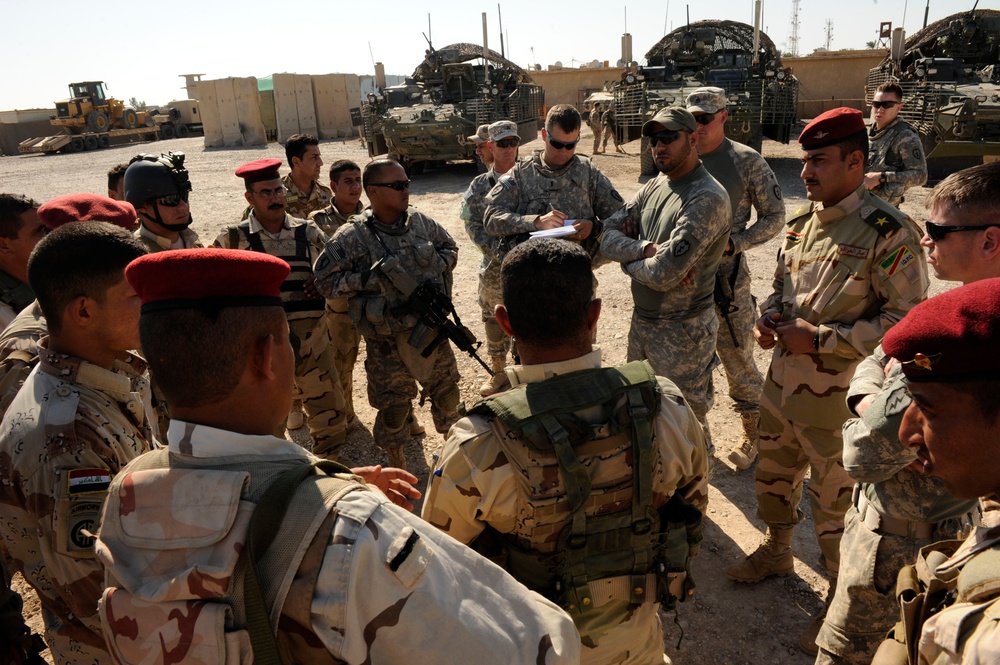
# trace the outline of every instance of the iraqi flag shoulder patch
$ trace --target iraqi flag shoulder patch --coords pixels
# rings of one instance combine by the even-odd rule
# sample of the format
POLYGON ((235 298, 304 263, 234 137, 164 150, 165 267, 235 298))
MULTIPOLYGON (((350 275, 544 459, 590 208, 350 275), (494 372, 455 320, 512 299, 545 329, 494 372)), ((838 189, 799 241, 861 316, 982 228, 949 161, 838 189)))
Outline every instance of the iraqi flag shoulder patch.
POLYGON ((103 468, 86 468, 82 469, 73 469, 68 472, 68 495, 72 496, 84 494, 103 492, 107 490, 110 484, 112 476, 109 469, 103 468))

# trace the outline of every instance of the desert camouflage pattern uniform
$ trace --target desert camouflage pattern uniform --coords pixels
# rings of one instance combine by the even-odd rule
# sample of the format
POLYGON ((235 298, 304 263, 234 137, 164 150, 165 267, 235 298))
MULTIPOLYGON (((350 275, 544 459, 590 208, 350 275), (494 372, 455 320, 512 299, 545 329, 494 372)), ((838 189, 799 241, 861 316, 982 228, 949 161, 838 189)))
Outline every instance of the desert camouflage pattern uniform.
POLYGON ((176 249, 202 248, 204 246, 201 242, 196 232, 189 228, 184 229, 179 232, 179 239, 177 245, 166 237, 160 236, 153 231, 149 229, 144 225, 140 224, 139 228, 132 234, 140 241, 146 249, 148 253, 155 253, 167 250, 176 249))
MULTIPOLYGON (((346 298, 327 299, 327 322, 330 329, 330 337, 333 345, 334 363, 343 392, 346 406, 346 417, 349 424, 357 420, 353 404, 353 372, 359 352, 360 337, 348 313, 348 302, 346 298)), ((355 212, 350 215, 343 214, 335 206, 335 196, 329 206, 308 215, 329 238, 354 215, 360 214, 364 208, 359 200, 355 212)))
POLYGON ((592 130, 594 139, 593 149, 592 153, 596 154, 600 152, 602 133, 602 122, 601 124, 602 112, 595 106, 590 112, 588 120, 588 123, 592 130))
POLYGON ((15 318, 0 334, 0 419, 4 415, 33 368, 37 364, 39 339, 48 334, 45 317, 36 299, 30 306, 20 312, 15 318))
POLYGON ((331 204, 334 196, 332 189, 317 180, 313 181, 311 191, 306 193, 299 189, 290 173, 282 178, 282 182, 286 189, 286 212, 292 216, 303 220, 308 219, 311 213, 325 208, 331 204))
MULTIPOLYGON (((471 543, 488 527, 505 534, 514 534, 537 551, 553 552, 560 533, 569 522, 565 503, 549 506, 554 513, 552 523, 544 526, 550 537, 546 543, 536 543, 539 525, 524 517, 532 510, 529 492, 518 487, 531 481, 506 459, 498 438, 513 436, 499 420, 478 415, 462 418, 453 429, 431 476, 422 517, 462 543, 471 543), (554 518, 562 510, 563 521, 554 518)), ((707 506, 707 455, 701 427, 674 384, 658 377, 662 393, 659 413, 653 425, 653 507, 661 507, 677 492, 703 512, 707 506)), ((657 613, 659 603, 632 604, 624 600, 612 600, 583 614, 587 618, 578 622, 583 645, 581 663, 591 665, 602 663, 669 663, 663 648, 663 633, 657 613)), ((593 487, 618 486, 617 480, 632 476, 631 437, 626 449, 598 453, 594 447, 610 435, 605 408, 591 407, 576 415, 596 427, 597 439, 587 444, 591 454, 600 457, 600 465, 590 465, 593 487)), ((588 354, 562 362, 507 367, 512 387, 537 384, 560 374, 601 367, 601 351, 596 349, 588 354)), ((596 488, 587 503, 588 514, 611 497, 596 488)))
POLYGON ((923 185, 927 181, 928 171, 922 142, 918 134, 904 121, 898 117, 881 131, 873 122, 869 132, 869 151, 867 172, 884 172, 884 180, 871 191, 897 208, 904 200, 905 191, 913 187, 923 185))
MULTIPOLYGON (((345 442, 347 428, 345 392, 340 383, 334 361, 333 347, 325 314, 325 304, 317 300, 317 307, 296 311, 295 302, 308 301, 297 284, 306 279, 312 263, 320 255, 328 239, 315 224, 286 214, 284 224, 276 236, 269 233, 252 214, 248 217, 249 233, 259 240, 267 254, 286 260, 297 255, 304 255, 301 266, 297 262, 282 288, 282 294, 296 353, 295 384, 300 393, 313 443, 313 451, 320 455, 332 454, 345 442), (296 238, 297 229, 305 226, 305 247, 299 247, 296 238)), ((252 251, 248 237, 241 231, 236 232, 237 244, 232 246, 230 232, 226 228, 215 240, 212 246, 252 251)))
POLYGON ((755 475, 760 517, 771 527, 794 527, 802 518, 800 504, 805 473, 810 470, 809 500, 825 568, 833 576, 837 575, 844 515, 851 504, 852 482, 843 467, 841 428, 851 415, 845 400, 849 382, 861 360, 872 353, 886 331, 927 295, 928 281, 926 262, 919 241, 922 234, 910 218, 861 187, 831 208, 814 203, 797 211, 786 224, 785 237, 776 268, 772 294, 761 306, 761 314, 780 313, 782 322, 801 317, 819 328, 819 351, 794 355, 778 344, 774 349, 761 400, 760 459, 755 475))
POLYGON ((511 347, 511 339, 498 325, 494 316, 495 305, 502 303, 502 290, 500 280, 500 269, 503 258, 500 247, 500 238, 489 235, 485 230, 484 221, 487 206, 486 197, 495 186, 500 176, 491 168, 487 173, 477 176, 470 184, 463 197, 460 215, 465 224, 465 229, 470 238, 483 255, 479 272, 478 300, 481 310, 486 335, 488 356, 505 358, 511 347))
POLYGON ((860 364, 849 386, 848 399, 877 395, 862 417, 849 419, 844 426, 844 467, 856 482, 854 504, 848 509, 841 549, 841 564, 837 589, 816 642, 820 649, 816 665, 842 664, 863 665, 870 663, 880 643, 899 618, 899 609, 894 592, 900 568, 915 561, 919 550, 932 542, 964 538, 971 528, 979 502, 953 498, 938 478, 905 468, 917 458, 915 451, 900 442, 898 434, 903 414, 911 402, 901 367, 897 363, 886 377, 884 370, 887 360, 880 346, 860 364))
POLYGON ((757 413, 764 378, 754 359, 753 351, 756 346, 752 331, 756 316, 756 304, 751 292, 751 278, 744 252, 772 239, 784 224, 785 212, 780 187, 771 168, 760 154, 747 146, 725 138, 721 146, 714 151, 700 155, 704 166, 729 194, 733 215, 729 239, 733 246, 733 253, 724 254, 719 267, 718 278, 734 285, 732 303, 739 309, 730 315, 740 345, 737 349, 721 312, 716 308, 719 323, 716 350, 724 368, 735 411, 739 413, 757 413), (750 225, 751 214, 756 209, 756 220, 750 225))
POLYGON ((673 181, 662 174, 646 183, 628 204, 607 220, 601 246, 602 255, 621 264, 631 280, 634 309, 629 332, 627 357, 629 361, 647 359, 657 374, 668 378, 679 387, 704 428, 709 451, 713 448, 706 416, 714 401, 712 373, 718 362, 715 351, 719 325, 714 306, 714 279, 729 237, 732 215, 728 193, 700 164, 690 174, 673 181), (640 230, 638 240, 629 237, 620 230, 627 220, 640 230), (649 243, 658 244, 657 254, 647 260, 642 254, 649 243), (696 272, 689 284, 680 283, 693 268, 696 272))
POLYGON ((550 212, 553 208, 562 212, 570 219, 594 221, 592 233, 580 243, 590 254, 596 267, 601 262, 599 254, 602 222, 620 209, 625 202, 607 177, 586 157, 575 155, 562 167, 551 169, 542 160, 542 151, 536 151, 531 157, 520 162, 500 178, 487 197, 484 224, 487 233, 496 238, 526 234, 536 230, 534 224, 538 217, 550 212))
POLYGON ((601 118, 602 130, 604 135, 602 145, 602 151, 606 151, 608 140, 612 139, 616 151, 620 150, 620 146, 617 134, 616 112, 612 108, 604 111, 601 118))
POLYGON ((457 261, 457 245, 445 229, 429 217, 410 207, 392 226, 379 222, 369 208, 338 230, 314 267, 317 288, 328 298, 348 298, 350 318, 366 343, 367 390, 370 405, 378 411, 373 429, 374 442, 385 449, 401 448, 410 438, 407 420, 411 412, 411 401, 418 395, 415 381, 421 384, 421 396, 431 399, 431 411, 436 431, 444 435, 458 417, 459 389, 457 364, 450 343, 442 343, 426 359, 407 342, 420 317, 410 313, 396 315, 392 309, 407 304, 407 299, 384 273, 371 267, 387 253, 373 235, 373 228, 398 259, 403 270, 415 279, 418 284, 429 280, 450 296, 450 274, 457 261))
POLYGON ((112 476, 134 458, 150 449, 154 422, 145 363, 135 355, 123 354, 110 371, 79 359, 49 351, 44 337, 39 344, 39 362, 10 406, 0 429, 0 533, 10 572, 20 572, 41 599, 46 641, 56 663, 73 665, 109 662, 97 615, 97 604, 103 588, 103 572, 93 553, 92 540, 85 532, 95 533, 103 500, 112 476))
MULTIPOLYGON (((296 554, 267 551, 257 567, 283 662, 352 664, 406 662, 510 664, 515 663, 571 664, 579 658, 578 636, 569 617, 554 605, 527 590, 499 568, 392 503, 379 492, 345 474, 330 497, 300 500, 304 492, 318 494, 321 486, 303 482, 275 536, 275 544, 284 543, 296 554), (285 543, 285 534, 301 539, 299 543, 285 543), (298 520, 301 530, 286 526, 298 520)), ((264 491, 279 474, 316 459, 290 442, 268 436, 250 436, 174 420, 168 433, 169 458, 160 451, 129 466, 110 490, 97 547, 98 556, 107 567, 108 589, 102 601, 102 623, 111 648, 126 664, 248 662, 250 647, 242 601, 243 575, 239 553, 246 544, 250 516, 264 491), (221 510, 205 512, 203 505, 215 505, 221 510)))

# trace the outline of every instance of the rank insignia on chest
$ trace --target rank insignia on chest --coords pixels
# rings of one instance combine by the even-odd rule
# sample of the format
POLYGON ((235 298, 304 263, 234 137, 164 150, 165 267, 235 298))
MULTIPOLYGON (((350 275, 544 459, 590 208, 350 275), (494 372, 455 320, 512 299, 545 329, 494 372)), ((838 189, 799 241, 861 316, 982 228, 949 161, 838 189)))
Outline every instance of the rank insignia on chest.
POLYGON ((837 253, 846 256, 856 258, 866 258, 869 252, 868 248, 855 246, 844 244, 838 244, 837 253))
POLYGON ((887 277, 892 277, 916 259, 916 255, 904 245, 900 247, 893 252, 884 260, 880 264, 880 269, 885 273, 887 277))
POLYGON ((109 469, 93 468, 86 469, 73 469, 68 472, 68 492, 69 496, 106 491, 111 481, 111 474, 109 469))

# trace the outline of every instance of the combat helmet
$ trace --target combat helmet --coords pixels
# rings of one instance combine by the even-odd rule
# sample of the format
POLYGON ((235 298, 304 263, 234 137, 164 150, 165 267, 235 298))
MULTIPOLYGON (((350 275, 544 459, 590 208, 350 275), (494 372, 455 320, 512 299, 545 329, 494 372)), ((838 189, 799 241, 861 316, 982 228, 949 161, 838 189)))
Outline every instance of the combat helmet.
MULTIPOLYGON (((186 201, 188 194, 192 188, 187 170, 184 166, 185 155, 181 152, 169 152, 158 156, 150 154, 140 154, 132 159, 124 175, 125 199, 138 210, 152 199, 176 195, 186 201)), ((173 231, 179 232, 191 224, 192 219, 189 214, 187 223, 180 225, 165 225, 160 218, 159 210, 154 207, 154 221, 173 231)))

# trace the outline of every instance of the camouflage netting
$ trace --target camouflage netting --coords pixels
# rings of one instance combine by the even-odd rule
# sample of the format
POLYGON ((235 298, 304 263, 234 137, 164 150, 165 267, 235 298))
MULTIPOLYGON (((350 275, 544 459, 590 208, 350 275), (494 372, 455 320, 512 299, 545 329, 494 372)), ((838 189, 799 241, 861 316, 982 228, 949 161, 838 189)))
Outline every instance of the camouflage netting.
MULTIPOLYGON (((733 21, 708 20, 691 23, 675 30, 665 36, 650 49, 645 55, 647 62, 655 57, 668 55, 670 51, 669 46, 672 42, 681 41, 686 32, 695 32, 700 29, 710 28, 715 30, 715 42, 712 50, 739 50, 753 53, 754 31, 753 26, 733 21)), ((763 54, 762 58, 765 62, 775 60, 779 66, 781 62, 780 53, 767 35, 762 30, 759 34, 759 45, 763 54)))
MULTIPOLYGON (((983 9, 972 12, 960 12, 941 19, 916 32, 906 39, 903 59, 908 62, 916 57, 929 57, 937 55, 938 39, 950 37, 952 30, 952 23, 956 21, 964 22, 973 17, 979 22, 977 33, 971 40, 967 35, 959 33, 953 41, 961 43, 964 48, 956 48, 953 43, 949 49, 949 56, 960 57, 964 60, 978 60, 985 58, 984 64, 997 63, 1000 35, 1000 10, 983 9)), ((891 60, 891 55, 887 55, 881 64, 888 64, 891 60)))
MULTIPOLYGON (((483 46, 469 43, 455 43, 426 53, 424 61, 414 70, 413 78, 417 81, 422 81, 430 74, 436 71, 444 64, 460 63, 483 57, 483 46)), ((489 48, 489 62, 495 66, 510 70, 515 73, 517 82, 528 83, 532 82, 530 76, 520 67, 489 48)))

